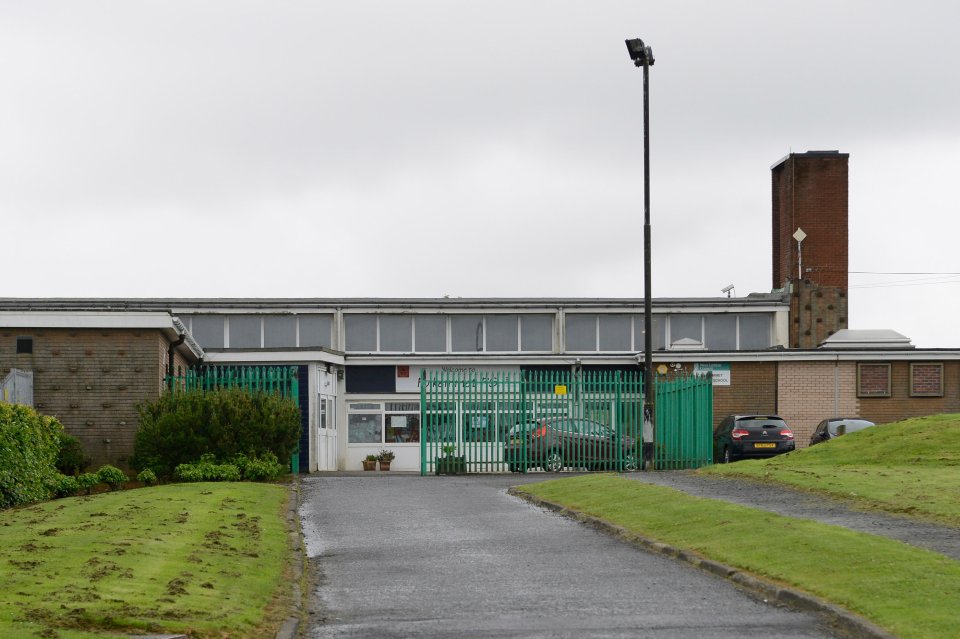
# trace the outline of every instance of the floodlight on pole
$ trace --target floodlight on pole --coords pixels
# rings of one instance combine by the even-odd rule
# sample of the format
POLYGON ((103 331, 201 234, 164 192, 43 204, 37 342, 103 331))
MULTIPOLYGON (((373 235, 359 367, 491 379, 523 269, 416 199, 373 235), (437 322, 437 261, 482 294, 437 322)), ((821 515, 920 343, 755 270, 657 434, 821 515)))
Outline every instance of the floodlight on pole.
MULTIPOLYGON (((643 373, 644 389, 644 421, 649 420, 654 443, 656 440, 656 423, 654 417, 654 398, 652 352, 651 252, 650 199, 649 86, 649 67, 654 64, 653 50, 640 39, 627 39, 625 42, 629 55, 635 66, 643 68, 643 113, 644 217, 644 369, 643 373)), ((656 446, 650 446, 652 451, 656 446)))

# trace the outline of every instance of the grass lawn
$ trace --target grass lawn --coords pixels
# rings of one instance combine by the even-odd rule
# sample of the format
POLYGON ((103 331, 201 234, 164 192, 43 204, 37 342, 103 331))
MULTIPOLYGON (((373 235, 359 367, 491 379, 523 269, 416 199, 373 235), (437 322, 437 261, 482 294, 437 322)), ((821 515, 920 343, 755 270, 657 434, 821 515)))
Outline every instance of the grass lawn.
POLYGON ((807 520, 795 519, 725 502, 694 497, 670 488, 649 485, 608 474, 577 477, 521 486, 519 490, 605 520, 640 534, 784 584, 789 584, 833 602, 859 614, 902 638, 956 638, 960 621, 960 562, 888 539, 807 520))
POLYGON ((912 419, 870 428, 784 455, 764 460, 746 460, 726 465, 716 465, 700 471, 704 473, 746 477, 766 481, 772 480, 793 486, 855 500, 861 506, 919 517, 960 527, 960 414, 946 414, 912 419))
POLYGON ((54 637, 76 639, 134 633, 189 632, 192 637, 271 637, 287 612, 284 584, 289 545, 283 508, 289 492, 284 485, 245 483, 180 484, 63 499, 0 512, 0 637, 54 637))

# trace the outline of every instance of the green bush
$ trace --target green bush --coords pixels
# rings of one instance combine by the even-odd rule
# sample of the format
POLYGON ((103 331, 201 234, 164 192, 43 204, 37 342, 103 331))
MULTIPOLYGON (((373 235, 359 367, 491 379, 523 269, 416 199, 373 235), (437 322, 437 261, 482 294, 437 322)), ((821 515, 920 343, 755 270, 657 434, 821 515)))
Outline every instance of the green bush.
POLYGON ((29 407, 0 402, 0 509, 26 503, 48 499, 57 474, 56 464, 63 427, 55 418, 41 415, 29 407))
POLYGON ((138 469, 151 469, 160 477, 170 477, 178 465, 191 463, 208 453, 223 461, 241 454, 253 459, 271 453, 278 459, 288 459, 297 446, 300 433, 300 412, 296 402, 273 393, 247 391, 240 389, 222 389, 208 392, 196 391, 165 393, 155 402, 138 405, 140 425, 135 442, 135 452, 131 464, 138 469))
POLYGON ((61 474, 76 476, 85 471, 90 464, 91 460, 86 456, 79 440, 75 436, 64 433, 61 435, 58 456, 56 462, 56 468, 61 474))
POLYGON ((242 473, 243 479, 250 481, 267 481, 276 479, 287 472, 285 465, 280 464, 275 455, 269 452, 258 458, 249 459, 241 456, 233 461, 240 469, 242 473))
POLYGON ((185 482, 220 481, 241 481, 241 471, 234 463, 218 464, 212 454, 204 454, 198 462, 180 464, 175 468, 174 475, 178 480, 185 482))
POLYGON ((154 486, 157 482, 157 478, 154 472, 150 469, 146 469, 137 474, 137 480, 144 484, 146 486, 154 486))
POLYGON ((104 465, 98 470, 97 475, 100 481, 108 485, 111 490, 118 490, 122 489, 124 483, 128 481, 128 477, 119 469, 110 465, 104 465))
POLYGON ((89 495, 92 489, 100 483, 100 479, 98 474, 90 473, 81 473, 76 479, 80 490, 84 491, 85 494, 89 495))
POLYGON ((78 494, 80 488, 76 477, 69 475, 59 474, 54 478, 51 492, 57 497, 66 497, 78 494))

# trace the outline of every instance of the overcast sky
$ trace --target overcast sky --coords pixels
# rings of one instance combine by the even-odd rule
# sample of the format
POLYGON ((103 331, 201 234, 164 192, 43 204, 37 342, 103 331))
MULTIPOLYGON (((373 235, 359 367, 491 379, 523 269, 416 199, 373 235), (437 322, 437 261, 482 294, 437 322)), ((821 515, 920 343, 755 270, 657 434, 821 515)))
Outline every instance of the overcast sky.
POLYGON ((651 72, 653 297, 716 296, 731 282, 738 296, 772 289, 770 166, 792 151, 836 149, 850 154, 850 270, 878 273, 850 275, 850 327, 898 329, 921 347, 960 347, 960 276, 931 275, 960 272, 957 184, 960 167, 960 4, 937 2, 560 2, 398 2, 50 2, 0 0, 0 297, 229 297, 642 296, 642 72, 629 61, 623 39, 641 36, 655 51, 651 72))

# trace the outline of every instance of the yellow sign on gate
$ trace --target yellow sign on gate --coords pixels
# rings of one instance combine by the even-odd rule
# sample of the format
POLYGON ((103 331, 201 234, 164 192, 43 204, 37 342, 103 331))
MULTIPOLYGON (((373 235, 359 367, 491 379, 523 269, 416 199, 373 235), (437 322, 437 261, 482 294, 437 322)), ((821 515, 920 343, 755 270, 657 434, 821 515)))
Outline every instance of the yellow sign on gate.
POLYGON ((555 385, 555 394, 558 395, 566 395, 567 393, 567 386, 565 385, 555 385))

